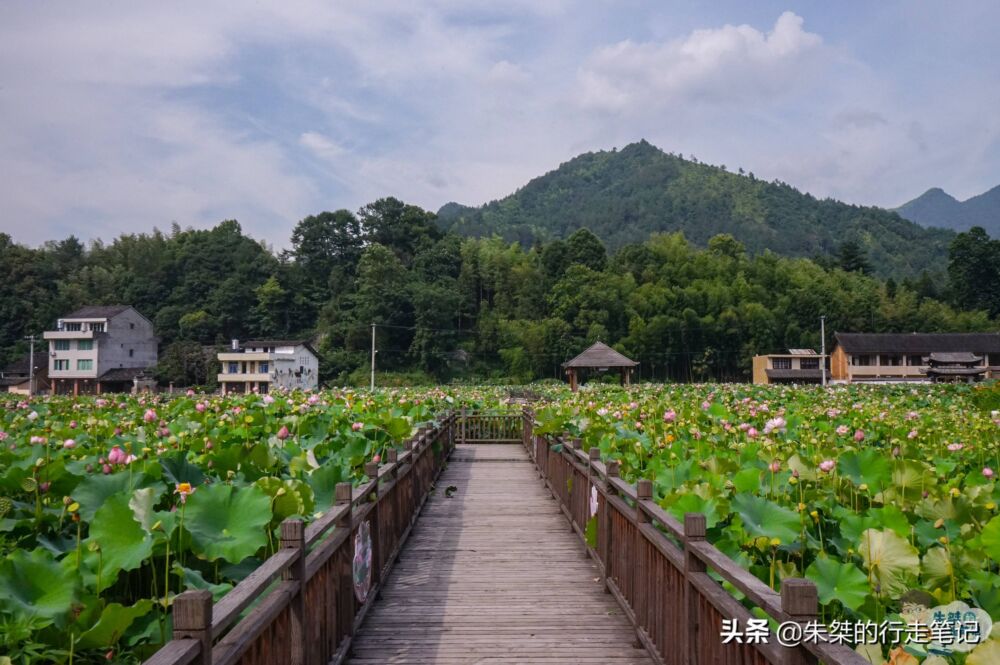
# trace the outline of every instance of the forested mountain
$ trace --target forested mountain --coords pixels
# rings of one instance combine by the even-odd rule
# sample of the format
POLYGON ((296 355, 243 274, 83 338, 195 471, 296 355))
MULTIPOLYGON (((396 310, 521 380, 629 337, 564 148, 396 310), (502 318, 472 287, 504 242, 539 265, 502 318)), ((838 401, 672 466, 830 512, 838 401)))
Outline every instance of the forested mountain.
POLYGON ((320 348, 322 381, 367 383, 372 322, 376 324, 379 384, 413 371, 426 380, 495 378, 515 381, 561 377, 560 365, 596 339, 607 342, 640 361, 641 378, 684 380, 747 380, 752 356, 791 347, 819 347, 818 316, 827 315, 827 331, 995 331, 1000 310, 1000 244, 980 229, 954 237, 945 281, 924 273, 919 278, 881 281, 870 273, 872 258, 861 244, 845 242, 834 257, 819 262, 764 252, 752 254, 733 235, 719 234, 697 248, 681 233, 655 234, 644 242, 624 245, 612 254, 592 232, 580 228, 564 239, 527 246, 497 238, 465 238, 440 230, 435 214, 387 197, 353 212, 341 210, 306 217, 294 227, 289 250, 277 254, 243 233, 236 221, 224 221, 214 228, 124 235, 110 243, 83 245, 75 237, 29 249, 0 234, 0 263, 6 270, 0 286, 0 362, 27 351, 23 336, 52 328, 56 318, 84 304, 132 304, 153 321, 161 341, 159 378, 179 385, 212 383, 218 368, 213 351, 235 337, 308 337, 320 348))
POLYGON ((961 202, 939 188, 932 188, 917 198, 895 209, 902 217, 923 225, 964 231, 976 226, 981 227, 993 236, 1000 236, 1000 185, 986 192, 961 202))
POLYGON ((537 240, 564 238, 578 228, 587 227, 613 251, 629 243, 642 242, 655 232, 682 232, 691 241, 703 248, 712 236, 727 232, 743 243, 752 255, 769 249, 779 254, 796 257, 832 256, 848 241, 859 244, 879 275, 899 278, 942 268, 953 232, 936 229, 926 229, 881 208, 850 205, 833 200, 821 200, 781 182, 765 182, 740 169, 737 173, 664 152, 643 140, 619 150, 586 153, 533 180, 513 194, 475 209, 450 202, 437 212, 442 228, 466 236, 497 235, 528 247, 537 240))

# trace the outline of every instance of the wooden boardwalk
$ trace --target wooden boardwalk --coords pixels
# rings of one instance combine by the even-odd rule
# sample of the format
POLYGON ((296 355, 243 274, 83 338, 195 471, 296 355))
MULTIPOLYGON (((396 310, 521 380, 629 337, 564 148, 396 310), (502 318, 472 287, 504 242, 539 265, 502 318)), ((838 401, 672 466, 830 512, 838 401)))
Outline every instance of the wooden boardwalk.
POLYGON ((353 642, 349 662, 358 665, 401 663, 483 664, 502 663, 535 663, 547 665, 653 663, 644 649, 634 647, 636 632, 612 596, 604 592, 597 570, 535 470, 522 446, 505 444, 458 445, 413 530, 376 603, 371 608, 353 642))

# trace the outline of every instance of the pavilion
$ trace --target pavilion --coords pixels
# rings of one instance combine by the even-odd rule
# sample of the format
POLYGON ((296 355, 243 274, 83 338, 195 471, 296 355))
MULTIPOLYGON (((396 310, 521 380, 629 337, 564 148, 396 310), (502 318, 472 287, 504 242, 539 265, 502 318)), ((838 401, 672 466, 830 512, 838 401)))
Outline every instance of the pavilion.
POLYGON ((620 371, 620 381, 623 386, 630 385, 631 370, 640 364, 630 359, 603 343, 598 341, 574 358, 562 364, 569 379, 571 390, 575 392, 578 388, 578 373, 582 370, 590 369, 600 372, 616 369, 620 371))

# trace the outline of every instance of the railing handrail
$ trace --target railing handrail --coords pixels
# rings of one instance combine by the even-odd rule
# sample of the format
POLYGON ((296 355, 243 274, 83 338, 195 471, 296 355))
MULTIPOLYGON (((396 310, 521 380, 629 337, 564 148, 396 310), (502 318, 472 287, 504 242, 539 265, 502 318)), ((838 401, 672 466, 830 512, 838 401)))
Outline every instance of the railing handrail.
MULTIPOLYGON (((288 518, 281 523, 282 546, 214 604, 208 591, 186 591, 174 597, 174 637, 145 661, 143 665, 212 665, 214 651, 220 651, 220 663, 235 662, 277 615, 294 604, 294 599, 302 599, 304 587, 318 570, 330 560, 350 537, 351 526, 359 523, 378 507, 378 503, 405 477, 444 434, 451 432, 458 416, 450 411, 433 427, 424 425, 404 444, 406 449, 400 454, 395 448, 388 451, 385 463, 368 463, 365 470, 369 480, 356 488, 350 483, 337 483, 336 501, 321 517, 307 525, 297 518, 288 518), (256 602, 256 608, 241 618, 244 611, 256 602), (290 535, 297 541, 285 540, 290 535), (348 530, 338 528, 347 524, 348 530), (274 584, 281 577, 284 581, 274 584)), ((398 551, 416 518, 419 504, 396 545, 398 551)), ((371 593, 356 619, 363 615, 376 593, 371 593)), ((373 581, 380 579, 384 571, 373 570, 373 581)), ((420 505, 426 498, 426 491, 420 498, 414 497, 420 505)), ((390 556, 386 561, 386 570, 393 563, 390 556)), ((373 556, 373 567, 378 568, 378 560, 373 556)), ((434 472, 441 471, 439 462, 434 472)))
MULTIPOLYGON (((751 615, 724 587, 706 574, 710 570, 734 587, 776 622, 802 621, 804 616, 816 615, 816 600, 810 601, 813 606, 803 613, 803 599, 816 599, 816 587, 810 580, 798 579, 790 584, 791 593, 779 594, 704 538, 704 515, 688 512, 683 523, 652 500, 652 480, 641 480, 632 485, 617 475, 617 460, 602 460, 599 448, 594 447, 585 452, 580 449, 580 440, 569 437, 533 434, 535 424, 533 410, 524 408, 524 442, 541 473, 579 535, 583 538, 586 525, 576 524, 569 505, 564 503, 557 488, 552 485, 547 459, 540 462, 531 438, 541 439, 548 453, 556 452, 578 472, 591 481, 607 505, 611 506, 680 571, 700 593, 710 592, 710 597, 702 596, 710 603, 721 602, 747 619, 751 615), (685 570, 685 561, 699 561, 705 572, 685 570), (702 524, 697 537, 692 537, 692 522, 702 524)), ((783 663, 789 654, 795 653, 801 658, 806 652, 831 665, 868 665, 868 660, 845 645, 819 641, 803 641, 799 647, 780 647, 772 632, 768 644, 755 645, 763 656, 776 663, 783 663)), ((605 582, 629 615, 647 649, 662 662, 662 657, 643 632, 647 627, 639 625, 626 599, 612 580, 605 576, 605 582)), ((601 560, 601 553, 587 545, 587 551, 605 572, 608 562, 601 560)), ((690 639, 690 635, 677 635, 676 640, 690 639)))

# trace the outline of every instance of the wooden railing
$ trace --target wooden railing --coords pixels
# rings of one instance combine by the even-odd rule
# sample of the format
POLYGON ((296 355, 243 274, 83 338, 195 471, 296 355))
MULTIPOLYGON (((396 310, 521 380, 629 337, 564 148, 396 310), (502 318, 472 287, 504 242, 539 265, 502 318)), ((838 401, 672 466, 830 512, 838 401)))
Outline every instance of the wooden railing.
POLYGON ((388 450, 383 464, 369 463, 365 469, 369 481, 354 489, 349 482, 336 485, 336 505, 310 525, 292 517, 280 524, 281 548, 214 605, 209 591, 186 591, 173 601, 173 638, 144 665, 270 665, 274 664, 317 665, 343 662, 350 648, 352 637, 375 598, 455 442, 457 417, 449 414, 435 428, 423 428, 406 445, 404 451, 388 450), (366 593, 356 592, 354 577, 355 541, 370 533, 371 554, 370 581, 366 593))
POLYGON ((635 627, 638 640, 658 663, 669 665, 697 665, 721 663, 764 665, 803 665, 820 662, 832 665, 868 665, 868 661, 847 646, 822 642, 803 642, 800 646, 782 647, 771 630, 765 643, 722 643, 722 619, 736 620, 742 628, 754 615, 719 583, 726 581, 776 622, 794 621, 801 624, 818 619, 818 597, 815 585, 806 579, 784 579, 779 594, 706 541, 706 522, 704 514, 686 513, 683 524, 653 501, 651 480, 640 480, 634 487, 619 478, 617 461, 602 462, 599 449, 581 450, 578 439, 535 435, 533 413, 525 409, 522 439, 542 478, 600 570, 607 591, 613 594, 635 627), (593 547, 587 544, 586 525, 596 515, 596 538, 593 547), (591 508, 596 489, 596 513, 591 508))
POLYGON ((522 422, 523 416, 521 411, 504 411, 490 410, 468 411, 462 408, 457 429, 459 443, 510 443, 514 444, 522 442, 522 422))

